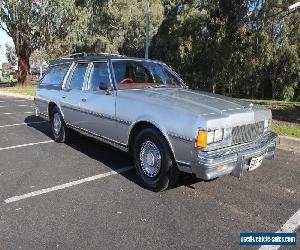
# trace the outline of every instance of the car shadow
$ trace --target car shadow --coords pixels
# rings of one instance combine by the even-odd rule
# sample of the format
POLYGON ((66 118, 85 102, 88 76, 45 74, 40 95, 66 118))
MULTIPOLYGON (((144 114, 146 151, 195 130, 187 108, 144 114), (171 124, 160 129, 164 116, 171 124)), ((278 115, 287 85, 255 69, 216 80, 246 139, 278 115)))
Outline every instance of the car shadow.
MULTIPOLYGON (((103 164, 113 170, 117 170, 121 168, 132 166, 134 165, 131 157, 129 154, 118 149, 89 137, 80 134, 72 130, 71 140, 65 144, 74 149, 103 164)), ((24 122, 30 127, 35 129, 40 132, 52 139, 52 135, 50 126, 48 122, 37 123, 43 121, 45 121, 40 118, 32 115, 25 118, 24 122)), ((199 179, 192 175, 182 173, 179 180, 177 184, 174 188, 184 186, 191 188, 195 188, 192 185, 203 181, 199 179)), ((120 174, 132 182, 144 188, 136 173, 134 170, 121 173, 120 174)))

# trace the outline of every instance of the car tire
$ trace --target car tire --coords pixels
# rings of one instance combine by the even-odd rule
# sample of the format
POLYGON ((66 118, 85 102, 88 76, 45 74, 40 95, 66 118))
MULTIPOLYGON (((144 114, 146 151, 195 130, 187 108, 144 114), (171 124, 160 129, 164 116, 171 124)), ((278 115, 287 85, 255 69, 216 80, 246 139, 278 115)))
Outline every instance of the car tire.
POLYGON ((51 117, 51 121, 50 121, 53 138, 55 142, 60 143, 64 143, 67 141, 69 134, 69 132, 62 115, 57 107, 55 107, 52 113, 51 117))
POLYGON ((153 191, 158 192, 172 187, 176 184, 179 175, 179 171, 177 167, 174 163, 172 159, 172 154, 170 150, 169 146, 165 139, 157 129, 151 128, 146 128, 139 133, 136 138, 134 144, 133 150, 133 154, 134 162, 137 173, 145 187, 153 191))

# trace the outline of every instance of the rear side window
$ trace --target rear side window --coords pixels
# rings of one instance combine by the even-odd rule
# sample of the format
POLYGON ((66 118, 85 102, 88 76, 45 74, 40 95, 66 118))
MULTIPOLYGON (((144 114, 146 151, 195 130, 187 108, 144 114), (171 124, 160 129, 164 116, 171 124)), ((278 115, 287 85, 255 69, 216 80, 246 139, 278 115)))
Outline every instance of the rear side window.
POLYGON ((86 71, 88 66, 88 63, 78 63, 74 71, 71 79, 69 84, 69 88, 71 89, 75 89, 80 90, 82 89, 85 78, 86 71))
POLYGON ((101 88, 101 86, 110 86, 110 80, 108 67, 107 62, 95 62, 94 64, 93 62, 92 77, 91 75, 90 89, 93 91, 99 91, 101 88))
POLYGON ((58 65, 55 65, 50 67, 50 68, 43 78, 41 82, 41 85, 62 85, 64 78, 67 73, 70 66, 70 64, 62 64, 58 65))

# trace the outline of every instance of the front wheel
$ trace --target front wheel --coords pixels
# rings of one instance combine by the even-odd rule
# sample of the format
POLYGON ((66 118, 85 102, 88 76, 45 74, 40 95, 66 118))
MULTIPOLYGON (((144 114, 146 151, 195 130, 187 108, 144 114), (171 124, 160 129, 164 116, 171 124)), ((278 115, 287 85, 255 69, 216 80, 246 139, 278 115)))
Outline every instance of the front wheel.
POLYGON ((51 124, 52 134, 55 142, 62 143, 66 142, 68 137, 68 129, 60 112, 58 109, 59 108, 54 108, 52 115, 51 121, 50 122, 51 124))
POLYGON ((158 192, 158 191, 162 191, 170 187, 174 186, 178 178, 179 173, 177 167, 173 163, 170 150, 168 145, 165 139, 160 133, 160 132, 153 128, 146 128, 140 132, 136 138, 134 145, 134 161, 136 170, 140 178, 145 186, 151 190, 158 192))

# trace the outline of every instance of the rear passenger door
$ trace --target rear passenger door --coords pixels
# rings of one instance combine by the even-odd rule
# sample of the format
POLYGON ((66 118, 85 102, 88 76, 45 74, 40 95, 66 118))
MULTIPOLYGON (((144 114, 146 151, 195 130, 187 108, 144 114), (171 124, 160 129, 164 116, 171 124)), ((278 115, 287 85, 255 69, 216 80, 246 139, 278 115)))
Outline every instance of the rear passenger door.
POLYGON ((80 109, 80 105, 82 100, 82 90, 84 89, 85 83, 87 79, 89 64, 88 62, 78 62, 73 68, 71 74, 70 72, 69 78, 66 82, 65 86, 64 86, 61 98, 61 106, 64 116, 64 120, 70 125, 77 127, 82 127, 82 113, 80 109))
POLYGON ((82 98, 80 106, 83 112, 84 112, 82 117, 83 121, 83 128, 89 132, 93 133, 94 135, 99 136, 109 141, 113 141, 117 140, 115 130, 116 125, 115 116, 115 108, 116 92, 113 87, 112 82, 108 61, 97 61, 91 63, 90 73, 89 78, 87 85, 86 91, 83 92, 82 98))

